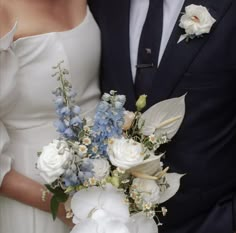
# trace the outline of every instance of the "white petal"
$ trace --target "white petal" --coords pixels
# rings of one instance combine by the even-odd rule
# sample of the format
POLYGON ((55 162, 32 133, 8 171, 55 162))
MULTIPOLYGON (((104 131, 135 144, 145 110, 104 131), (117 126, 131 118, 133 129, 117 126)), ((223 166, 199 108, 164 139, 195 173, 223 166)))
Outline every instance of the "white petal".
POLYGON ((98 225, 98 232, 105 233, 130 233, 126 225, 125 226, 125 222, 121 221, 114 216, 114 215, 104 210, 100 209, 96 211, 95 212, 92 217, 92 219, 96 221, 98 225))
POLYGON ((156 136, 160 136, 164 134, 167 134, 168 138, 170 139, 175 135, 179 128, 181 124, 185 114, 185 95, 182 96, 177 98, 173 98, 165 100, 154 105, 145 112, 142 114, 142 118, 146 121, 142 130, 143 134, 148 135, 150 135, 154 133, 155 129, 159 128, 155 131, 156 136), (176 120, 171 122, 171 123, 163 125, 163 122, 167 122, 172 119, 174 119, 175 118, 179 118, 176 120))
POLYGON ((81 190, 74 194, 71 201, 71 208, 74 214, 73 222, 74 220, 76 224, 78 220, 79 219, 86 219, 90 215, 93 210, 98 208, 99 204, 99 199, 102 192, 102 189, 99 187, 92 187, 87 189, 81 190))
POLYGON ((71 232, 69 233, 99 233, 98 230, 98 223, 97 225, 96 221, 89 219, 88 219, 84 221, 79 224, 75 225, 71 232))
POLYGON ((149 156, 151 157, 145 160, 139 165, 134 167, 127 171, 133 171, 142 173, 147 175, 151 175, 151 176, 155 174, 156 173, 161 170, 160 158, 164 155, 162 154, 158 156, 149 156))
POLYGON ((112 216, 115 217, 121 221, 125 222, 128 221, 129 217, 129 210, 128 206, 125 202, 125 196, 123 192, 122 191, 118 191, 118 189, 113 186, 108 184, 105 188, 104 191, 101 196, 100 201, 102 208, 112 216))
POLYGON ((165 191, 160 193, 160 198, 159 203, 162 203, 166 201, 176 194, 180 186, 180 179, 185 175, 174 173, 168 173, 164 176, 166 176, 167 182, 170 186, 165 191))
POLYGON ((107 212, 112 216, 125 222, 129 220, 129 212, 128 205, 124 203, 125 197, 124 193, 119 191, 114 187, 109 184, 104 187, 92 187, 82 190, 81 190, 74 194, 71 201, 71 208, 74 214, 73 221, 75 223, 79 223, 80 221, 92 216, 97 210, 102 209, 107 212))
POLYGON ((152 219, 148 218, 141 213, 137 214, 136 214, 131 217, 131 221, 127 224, 130 230, 130 233, 158 233, 158 228, 156 222, 152 219))
POLYGON ((117 220, 112 220, 114 221, 109 221, 104 225, 103 226, 103 231, 100 233, 131 233, 127 226, 124 223, 117 220))

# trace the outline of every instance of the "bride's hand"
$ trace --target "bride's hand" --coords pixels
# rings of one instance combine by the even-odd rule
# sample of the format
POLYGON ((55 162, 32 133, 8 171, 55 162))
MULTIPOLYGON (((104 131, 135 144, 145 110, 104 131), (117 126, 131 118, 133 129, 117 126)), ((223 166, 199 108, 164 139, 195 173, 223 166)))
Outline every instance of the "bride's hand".
MULTIPOLYGON (((46 190, 44 186, 17 172, 13 170, 12 170, 6 174, 0 188, 0 195, 2 195, 13 199, 38 209, 48 212, 50 212, 50 203, 52 195, 53 194, 47 193, 47 197, 46 195, 43 201, 42 198, 42 190, 46 190)), ((72 222, 72 218, 68 219, 67 217, 66 219, 66 213, 65 209, 64 204, 60 204, 58 214, 58 218, 66 224, 69 228, 73 228, 74 224, 72 222)))

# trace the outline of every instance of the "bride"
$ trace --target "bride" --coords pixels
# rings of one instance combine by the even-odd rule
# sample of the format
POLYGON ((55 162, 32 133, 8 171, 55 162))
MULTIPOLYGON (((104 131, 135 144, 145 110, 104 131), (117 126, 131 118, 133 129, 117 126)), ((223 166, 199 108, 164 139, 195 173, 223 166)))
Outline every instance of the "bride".
POLYGON ((1 0, 0 9, 0 120, 0 233, 68 233, 71 222, 66 219, 64 207, 60 206, 57 220, 53 221, 50 213, 50 193, 42 201, 42 194, 44 189, 43 182, 40 178, 35 166, 38 151, 45 145, 58 136, 53 126, 53 122, 56 118, 51 91, 57 87, 57 81, 50 76, 53 72, 52 67, 63 59, 65 68, 69 69, 69 78, 78 94, 78 103, 85 115, 92 115, 100 96, 98 78, 100 55, 100 32, 92 16, 85 0, 1 0))

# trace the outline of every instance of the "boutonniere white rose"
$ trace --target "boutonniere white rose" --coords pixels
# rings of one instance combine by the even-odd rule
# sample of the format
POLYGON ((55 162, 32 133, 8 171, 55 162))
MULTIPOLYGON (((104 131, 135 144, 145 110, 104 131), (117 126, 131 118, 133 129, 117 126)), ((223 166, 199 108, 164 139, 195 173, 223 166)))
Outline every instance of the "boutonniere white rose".
POLYGON ((184 40, 189 41, 189 39, 193 39, 196 37, 200 37, 204 34, 205 34, 209 33, 212 27, 212 26, 216 21, 211 15, 205 6, 191 4, 185 8, 185 12, 181 17, 179 26, 185 30, 185 34, 181 35, 178 41, 178 43, 184 40))

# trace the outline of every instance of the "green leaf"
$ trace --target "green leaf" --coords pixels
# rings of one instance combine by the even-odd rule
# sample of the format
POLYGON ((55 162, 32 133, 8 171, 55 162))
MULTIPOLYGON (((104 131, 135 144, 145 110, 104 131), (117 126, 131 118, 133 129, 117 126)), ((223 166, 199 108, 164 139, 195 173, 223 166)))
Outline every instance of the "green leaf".
POLYGON ((51 185, 45 184, 45 186, 51 193, 55 194, 60 193, 64 193, 64 190, 60 187, 53 188, 51 185))
POLYGON ((63 203, 67 201, 68 197, 68 194, 65 194, 64 192, 62 193, 56 193, 55 195, 58 202, 63 202, 63 203))
MULTIPOLYGON (((64 193, 63 190, 54 189, 53 192, 57 191, 53 196, 51 200, 50 207, 53 219, 54 221, 56 218, 57 214, 60 202, 61 203, 62 203, 66 202, 69 196, 69 195, 64 193)), ((51 190, 51 187, 50 188, 51 190)))
POLYGON ((50 185, 46 184, 45 185, 45 186, 50 192, 54 194, 55 193, 55 189, 53 189, 50 185))
POLYGON ((70 192, 75 190, 75 187, 74 186, 70 186, 66 188, 68 189, 65 190, 65 193, 70 193, 70 192))
POLYGON ((51 200, 50 206, 53 219, 54 221, 56 218, 59 206, 59 202, 56 197, 55 195, 54 195, 51 200))

